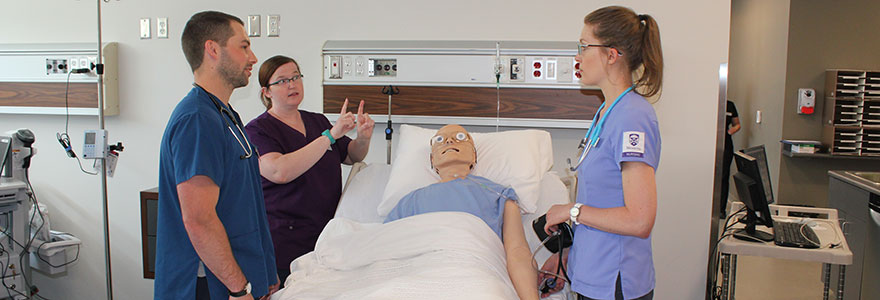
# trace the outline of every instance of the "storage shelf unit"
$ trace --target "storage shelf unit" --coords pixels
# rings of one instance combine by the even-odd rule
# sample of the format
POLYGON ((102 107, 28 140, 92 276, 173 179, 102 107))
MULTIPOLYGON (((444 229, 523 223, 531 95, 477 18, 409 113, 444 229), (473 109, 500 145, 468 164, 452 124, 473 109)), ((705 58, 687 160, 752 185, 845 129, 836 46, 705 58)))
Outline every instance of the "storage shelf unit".
POLYGON ((826 70, 825 100, 823 142, 829 146, 829 150, 832 155, 874 156, 880 156, 880 71, 848 70, 826 70))

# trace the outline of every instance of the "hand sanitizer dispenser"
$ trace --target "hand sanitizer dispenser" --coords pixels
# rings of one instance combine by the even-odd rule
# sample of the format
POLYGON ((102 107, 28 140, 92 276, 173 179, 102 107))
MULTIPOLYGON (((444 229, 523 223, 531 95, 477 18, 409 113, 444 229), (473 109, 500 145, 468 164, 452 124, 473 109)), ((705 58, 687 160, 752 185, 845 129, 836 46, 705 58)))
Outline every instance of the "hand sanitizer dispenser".
POLYGON ((815 100, 815 91, 810 88, 802 88, 798 90, 798 101, 797 114, 813 114, 816 101, 815 100))

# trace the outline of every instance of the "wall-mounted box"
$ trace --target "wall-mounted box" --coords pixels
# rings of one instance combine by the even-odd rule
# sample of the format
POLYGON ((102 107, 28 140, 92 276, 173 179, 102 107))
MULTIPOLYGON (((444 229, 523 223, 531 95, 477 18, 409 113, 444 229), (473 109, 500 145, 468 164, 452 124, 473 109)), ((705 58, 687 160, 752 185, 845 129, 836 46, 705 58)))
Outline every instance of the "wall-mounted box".
MULTIPOLYGON (((0 85, 0 114, 36 114, 63 115, 69 112, 70 115, 98 115, 98 77, 94 66, 97 62, 97 52, 96 45, 92 43, 50 43, 48 44, 0 44, 0 85), (84 73, 70 73, 76 69, 89 69, 84 73)), ((103 87, 104 91, 104 103, 103 110, 105 115, 115 115, 119 113, 118 81, 117 63, 118 59, 118 45, 114 43, 105 43, 102 50, 104 69, 103 87)))

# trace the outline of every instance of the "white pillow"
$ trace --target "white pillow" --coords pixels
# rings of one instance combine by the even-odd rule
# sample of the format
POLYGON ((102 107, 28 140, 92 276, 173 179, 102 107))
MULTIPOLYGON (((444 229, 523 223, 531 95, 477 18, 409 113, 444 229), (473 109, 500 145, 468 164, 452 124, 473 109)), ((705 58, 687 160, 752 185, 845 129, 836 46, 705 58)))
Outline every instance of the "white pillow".
MULTIPOLYGON (((477 150, 477 162, 472 174, 489 179, 501 185, 513 187, 520 200, 520 207, 527 213, 535 212, 540 194, 540 183, 544 175, 552 166, 553 159, 551 139, 549 132, 538 130, 514 130, 494 133, 471 133, 477 150)), ((401 126, 397 154, 393 162, 390 177, 377 210, 378 214, 384 218, 396 205, 402 197, 414 190, 438 182, 441 178, 431 169, 429 140, 435 135, 437 130, 422 128, 405 124, 401 126)))
POLYGON ((384 162, 370 164, 359 171, 354 177, 349 179, 346 183, 346 188, 342 195, 334 217, 342 217, 363 223, 381 223, 385 218, 378 215, 376 207, 381 202, 385 186, 382 184, 374 184, 377 182, 384 182, 389 178, 391 167, 384 162))

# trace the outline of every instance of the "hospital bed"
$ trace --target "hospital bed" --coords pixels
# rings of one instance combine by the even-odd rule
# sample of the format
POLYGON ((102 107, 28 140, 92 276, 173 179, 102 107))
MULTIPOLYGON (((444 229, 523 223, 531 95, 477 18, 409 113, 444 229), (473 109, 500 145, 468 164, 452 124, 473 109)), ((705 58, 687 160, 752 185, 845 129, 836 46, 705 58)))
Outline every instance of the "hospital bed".
MULTIPOLYGON (((393 165, 357 163, 352 167, 335 217, 323 230, 314 251, 304 255, 291 263, 291 275, 285 279, 285 288, 273 295, 272 300, 305 299, 518 299, 507 272, 503 247, 496 234, 478 218, 465 213, 450 212, 423 214, 381 225, 384 217, 396 201, 388 202, 396 191, 399 196, 419 186, 410 182, 424 173, 419 159, 427 161, 427 142, 434 131, 405 125, 401 129, 398 152, 393 165), (410 162, 408 156, 412 152, 417 153, 410 162)), ((545 213, 551 205, 569 202, 573 177, 561 176, 549 171, 552 161, 552 152, 549 134, 542 131, 528 130, 486 134, 472 133, 477 144, 478 166, 473 173, 515 188, 522 201, 524 231, 531 250, 539 249, 535 257, 539 266, 551 255, 542 247, 531 226, 532 221, 545 213), (481 166, 492 165, 503 166, 502 170, 481 170, 481 166), (511 149, 510 141, 535 144, 518 146, 518 150, 511 149), (503 151, 501 159, 491 159, 503 151), (537 176, 523 175, 529 173, 541 173, 537 176), (535 159, 524 159, 531 154, 535 159), (523 189, 522 195, 516 187, 523 189)), ((561 292, 549 299, 565 299, 561 292)))

